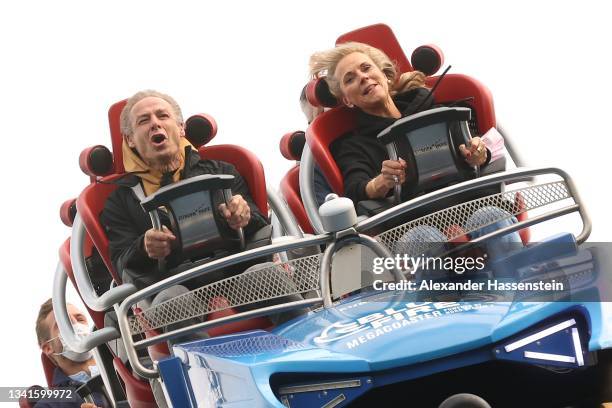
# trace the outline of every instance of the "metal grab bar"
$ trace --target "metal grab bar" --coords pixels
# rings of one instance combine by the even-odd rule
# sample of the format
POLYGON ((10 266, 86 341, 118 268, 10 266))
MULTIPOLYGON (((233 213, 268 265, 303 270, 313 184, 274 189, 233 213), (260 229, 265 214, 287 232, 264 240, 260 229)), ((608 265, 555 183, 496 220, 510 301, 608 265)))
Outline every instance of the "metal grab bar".
POLYGON ((234 321, 269 315, 271 313, 277 313, 298 308, 304 308, 313 305, 318 304, 322 302, 322 298, 312 298, 275 305, 265 307, 234 314, 216 319, 199 323, 192 326, 180 328, 158 335, 153 338, 144 339, 134 343, 134 349, 141 349, 155 344, 161 341, 165 341, 175 337, 188 334, 199 330, 208 329, 234 321))
POLYGON ((138 290, 133 284, 123 284, 109 290, 100 296, 98 296, 92 284, 87 271, 84 254, 84 244, 86 235, 86 231, 80 215, 77 212, 72 229, 72 234, 70 242, 70 254, 71 262, 78 291, 86 305, 91 309, 95 311, 104 311, 110 309, 114 304, 119 303, 131 294, 138 290))
POLYGON ((308 144, 305 144, 303 150, 300 162, 299 180, 300 194, 309 219, 316 234, 321 234, 325 233, 318 210, 318 205, 314 193, 314 159, 308 144))
MULTIPOLYGON (((579 210, 579 206, 575 204, 567 207, 551 211, 547 213, 537 216, 497 229, 496 230, 473 239, 464 243, 461 243, 451 250, 446 252, 446 254, 467 249, 480 243, 503 235, 508 234, 533 225, 558 217, 575 212, 579 210)), ((576 241, 577 245, 580 242, 576 241)))
POLYGON ((439 200, 451 197, 456 194, 474 190, 484 187, 498 184, 504 182, 516 182, 525 180, 537 175, 552 174, 560 176, 565 182, 572 197, 578 206, 574 211, 578 211, 580 213, 583 225, 582 231, 576 239, 578 243, 584 242, 588 237, 592 228, 592 224, 584 205, 570 176, 564 171, 557 168, 549 167, 547 168, 525 169, 516 169, 500 173, 496 173, 443 188, 408 201, 387 210, 358 223, 355 228, 360 232, 366 231, 376 226, 386 222, 400 215, 410 211, 433 203, 439 200))
MULTIPOLYGON (((320 278, 322 298, 324 307, 328 308, 333 305, 331 294, 331 269, 333 254, 340 249, 343 245, 351 243, 359 243, 373 250, 378 257, 389 258, 393 257, 389 249, 373 238, 362 234, 355 234, 342 237, 335 242, 330 243, 324 252, 321 264, 320 278)), ((401 282, 405 278, 397 268, 393 267, 391 271, 396 282, 401 282)))
POLYGON ((266 186, 268 201, 273 212, 279 220, 280 224, 286 232, 288 234, 299 238, 303 238, 303 234, 299 227, 297 222, 288 207, 274 190, 268 186, 266 186))
POLYGON ((172 276, 130 295, 119 305, 114 307, 117 313, 119 326, 129 360, 135 372, 146 378, 156 378, 159 374, 157 370, 144 367, 140 362, 136 352, 136 348, 144 347, 178 335, 222 324, 226 322, 267 314, 272 311, 277 312, 298 307, 302 307, 322 302, 321 298, 311 299, 272 306, 238 314, 222 319, 218 319, 179 329, 149 339, 134 343, 128 317, 128 313, 134 304, 172 286, 176 285, 205 273, 224 268, 231 265, 268 255, 297 248, 327 244, 333 240, 333 236, 330 234, 298 239, 285 243, 273 244, 259 248, 249 250, 207 263, 187 270, 172 276))
POLYGON ((517 167, 525 167, 527 166, 526 162, 522 156, 518 152, 514 138, 510 136, 510 135, 506 128, 500 123, 498 118, 496 128, 501 135, 503 136, 504 140, 504 144, 508 153, 510 157, 514 162, 517 167))
POLYGON ((102 328, 93 332, 85 337, 79 339, 75 334, 70 317, 67 310, 66 301, 66 293, 67 274, 61 262, 58 262, 55 273, 54 278, 52 298, 53 310, 60 334, 62 338, 71 349, 78 352, 85 352, 105 343, 119 338, 120 334, 115 328, 109 327, 102 328))

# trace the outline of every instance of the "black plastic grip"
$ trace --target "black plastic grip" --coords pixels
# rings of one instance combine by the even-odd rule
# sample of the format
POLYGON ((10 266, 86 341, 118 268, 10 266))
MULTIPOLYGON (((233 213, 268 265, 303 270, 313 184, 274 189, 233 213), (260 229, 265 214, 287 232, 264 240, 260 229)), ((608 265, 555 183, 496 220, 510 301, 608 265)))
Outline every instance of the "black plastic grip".
POLYGON ((392 142, 397 138, 408 132, 434 124, 439 123, 461 121, 468 121, 471 116, 471 111, 469 108, 457 107, 440 107, 417 113, 398 120, 392 125, 380 132, 377 137, 380 142, 384 144, 388 144, 392 142), (401 127, 401 132, 394 132, 395 129, 401 127))
POLYGON ((159 207, 167 204, 173 199, 185 196, 192 193, 203 191, 229 189, 233 186, 234 179, 234 175, 213 175, 207 174, 194 177, 171 184, 163 187, 153 194, 141 201, 141 205, 145 211, 149 212, 159 207))

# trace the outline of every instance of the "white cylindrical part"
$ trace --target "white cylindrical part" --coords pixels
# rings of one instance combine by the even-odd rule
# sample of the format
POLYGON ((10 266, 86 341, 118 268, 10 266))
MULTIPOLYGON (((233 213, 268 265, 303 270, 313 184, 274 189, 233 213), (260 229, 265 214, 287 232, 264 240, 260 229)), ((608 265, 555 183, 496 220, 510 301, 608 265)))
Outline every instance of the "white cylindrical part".
POLYGON ((319 213, 324 230, 328 232, 337 232, 354 226, 357 222, 357 216, 352 201, 344 196, 327 201, 320 206, 319 213))

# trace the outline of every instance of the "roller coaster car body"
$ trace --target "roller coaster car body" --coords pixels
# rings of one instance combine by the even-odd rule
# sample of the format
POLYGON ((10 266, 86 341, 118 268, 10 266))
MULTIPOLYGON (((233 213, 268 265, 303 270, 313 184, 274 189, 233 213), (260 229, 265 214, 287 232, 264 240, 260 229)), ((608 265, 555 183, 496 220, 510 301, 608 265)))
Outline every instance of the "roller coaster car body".
POLYGON ((494 264, 479 276, 458 279, 415 280, 417 288, 423 282, 446 284, 462 282, 483 283, 482 290, 441 290, 437 292, 413 290, 366 290, 337 301, 332 307, 316 309, 268 332, 259 330, 177 345, 173 349, 174 357, 159 365, 161 376, 168 387, 173 404, 183 398, 194 406, 260 406, 321 407, 338 401, 339 406, 370 406, 377 401, 401 403, 406 397, 420 406, 436 406, 446 397, 458 391, 476 393, 495 406, 532 406, 523 399, 534 390, 533 379, 557 378, 549 384, 545 380, 537 386, 539 397, 533 397, 534 405, 574 402, 605 395, 593 377, 599 360, 605 362, 612 335, 607 323, 612 315, 599 293, 608 290, 600 248, 578 248, 571 234, 562 234, 528 248, 503 261, 503 267, 494 264), (487 284, 495 274, 498 283, 541 280, 563 282, 567 289, 561 292, 547 293, 503 292, 488 290, 487 284), (581 377, 591 378, 589 386, 578 385, 581 377), (448 383, 434 380, 447 375, 455 378, 448 383), (469 372, 470 378, 456 378, 463 371, 469 372), (501 381, 490 381, 496 375, 501 381), (567 388, 557 388, 567 382, 567 388))

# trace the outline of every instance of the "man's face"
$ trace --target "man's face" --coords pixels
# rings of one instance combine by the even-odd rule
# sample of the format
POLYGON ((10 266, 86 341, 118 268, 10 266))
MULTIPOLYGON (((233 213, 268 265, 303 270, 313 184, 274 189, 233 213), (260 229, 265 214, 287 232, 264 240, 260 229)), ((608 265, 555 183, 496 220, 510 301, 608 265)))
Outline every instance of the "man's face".
POLYGON ((145 97, 134 105, 129 115, 130 123, 133 131, 131 136, 125 136, 128 146, 135 149, 146 164, 153 168, 162 169, 170 164, 179 156, 180 138, 184 136, 184 128, 178 121, 171 105, 163 99, 156 97, 145 97))
MULTIPOLYGON (((49 329, 50 336, 49 339, 55 339, 43 344, 42 349, 45 354, 49 356, 50 354, 60 352, 62 351, 62 344, 58 337, 60 333, 53 311, 45 317, 45 323, 49 329)), ((80 323, 88 325, 87 317, 78 309, 74 305, 68 304, 67 309, 72 324, 80 323)), ((53 356, 57 358, 62 356, 53 356)))

